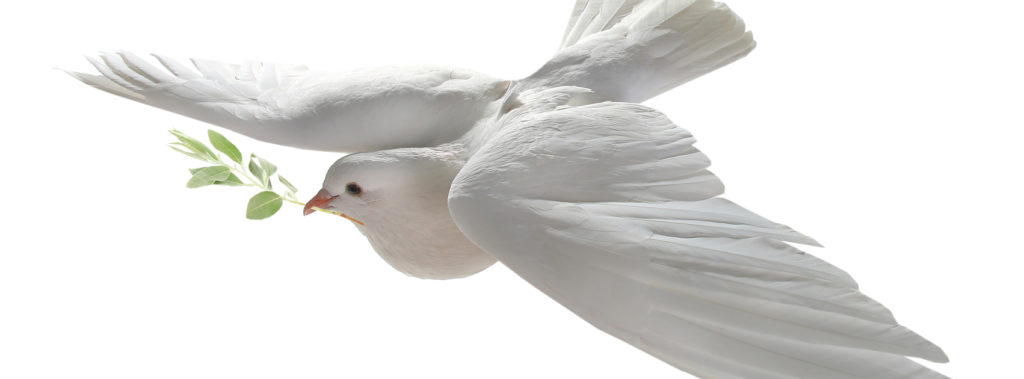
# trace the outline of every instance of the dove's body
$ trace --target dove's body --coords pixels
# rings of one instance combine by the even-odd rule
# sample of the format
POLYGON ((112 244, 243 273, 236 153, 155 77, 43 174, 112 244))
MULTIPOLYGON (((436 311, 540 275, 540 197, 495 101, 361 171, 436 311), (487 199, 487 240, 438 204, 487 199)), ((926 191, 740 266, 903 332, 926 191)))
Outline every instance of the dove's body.
POLYGON ((503 81, 467 71, 438 68, 363 71, 350 75, 317 74, 259 64, 238 66, 196 61, 201 76, 167 59, 160 59, 172 76, 130 55, 107 55, 95 63, 103 76, 75 74, 79 79, 104 90, 277 143, 307 148, 356 152, 337 161, 328 172, 321 193, 311 201, 363 221, 359 227, 386 262, 409 275, 437 279, 469 276, 500 260, 527 281, 597 327, 681 369, 708 378, 932 378, 943 377, 904 356, 946 361, 940 348, 898 324, 886 308, 860 293, 850 275, 783 242, 814 244, 814 240, 718 197, 724 189, 690 134, 653 109, 634 104, 714 70, 746 55, 755 46, 742 21, 725 6, 708 0, 578 0, 560 51, 534 75, 518 81, 503 81))

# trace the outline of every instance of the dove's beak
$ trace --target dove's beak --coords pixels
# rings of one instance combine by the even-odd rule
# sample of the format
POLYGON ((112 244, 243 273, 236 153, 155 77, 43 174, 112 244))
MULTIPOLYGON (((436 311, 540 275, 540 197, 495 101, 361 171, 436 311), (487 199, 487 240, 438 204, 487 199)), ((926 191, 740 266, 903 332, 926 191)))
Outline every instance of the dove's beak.
POLYGON ((316 210, 313 208, 320 208, 324 209, 328 206, 329 202, 338 196, 330 194, 326 189, 321 189, 313 198, 308 201, 304 207, 303 215, 308 215, 314 213, 316 210))
MULTIPOLYGON (((308 201, 304 207, 303 215, 308 215, 313 213, 317 210, 313 208, 326 209, 330 202, 338 196, 332 194, 325 189, 321 189, 314 197, 308 201)), ((340 216, 360 225, 365 225, 364 223, 343 213, 327 210, 329 212, 340 216)))

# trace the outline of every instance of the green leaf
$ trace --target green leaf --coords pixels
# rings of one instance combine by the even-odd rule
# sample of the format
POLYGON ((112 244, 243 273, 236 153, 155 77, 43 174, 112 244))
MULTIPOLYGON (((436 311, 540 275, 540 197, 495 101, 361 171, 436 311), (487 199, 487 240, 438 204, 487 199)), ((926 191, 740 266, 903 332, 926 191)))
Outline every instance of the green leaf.
POLYGON ((270 191, 265 191, 255 195, 249 200, 246 214, 246 218, 256 220, 264 219, 273 215, 281 208, 283 201, 281 197, 277 193, 270 191))
POLYGON ((261 167, 263 167, 267 174, 268 178, 276 173, 278 169, 277 166, 264 159, 253 154, 252 157, 258 160, 261 167))
POLYGON ((249 161, 248 168, 251 173, 259 180, 261 184, 265 187, 268 182, 269 177, 267 174, 265 169, 258 163, 259 159, 253 154, 252 154, 249 161))
POLYGON ((213 184, 218 181, 226 180, 231 174, 229 168, 224 166, 214 166, 212 167, 205 167, 194 171, 192 178, 187 182, 186 187, 189 188, 196 188, 213 184))
POLYGON ((205 157, 200 156, 190 150, 186 150, 181 143, 172 143, 168 145, 172 148, 172 149, 185 155, 193 158, 198 160, 207 161, 205 157))
POLYGON ((245 185, 235 174, 230 174, 227 179, 213 183, 216 185, 237 186, 243 186, 245 185))
MULTIPOLYGON (((240 180, 235 174, 231 173, 226 179, 217 181, 212 184, 218 185, 237 186, 243 186, 246 184, 240 180)), ((197 172, 203 168, 194 168, 189 170, 193 175, 197 172)))
POLYGON ((282 176, 278 174, 278 180, 284 185, 293 193, 297 193, 298 192, 295 186, 287 180, 282 176))
POLYGON ((218 132, 212 130, 208 130, 208 137, 213 147, 222 152, 226 155, 233 161, 240 164, 242 163, 243 156, 236 146, 218 132))
POLYGON ((181 145, 201 157, 200 159, 211 161, 218 161, 217 155, 211 149, 201 142, 176 130, 171 130, 170 133, 176 137, 180 141, 181 145))
POLYGON ((275 165, 264 159, 253 154, 251 154, 248 166, 250 172, 257 177, 264 188, 269 189, 273 187, 269 180, 271 176, 275 174, 278 170, 275 165))

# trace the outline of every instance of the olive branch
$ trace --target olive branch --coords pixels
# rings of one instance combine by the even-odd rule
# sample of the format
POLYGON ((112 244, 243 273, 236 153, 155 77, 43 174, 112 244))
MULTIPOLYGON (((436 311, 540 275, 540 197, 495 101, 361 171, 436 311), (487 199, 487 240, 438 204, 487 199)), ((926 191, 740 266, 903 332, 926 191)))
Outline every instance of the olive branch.
MULTIPOLYGON (((246 218, 256 220, 265 219, 277 213, 285 201, 304 206, 295 196, 297 190, 295 186, 277 172, 279 168, 267 160, 254 154, 250 154, 247 165, 238 148, 224 136, 213 130, 207 131, 209 141, 213 149, 202 142, 177 130, 169 131, 179 141, 168 144, 173 150, 190 157, 213 165, 190 169, 191 177, 186 184, 186 188, 197 188, 212 185, 255 187, 263 190, 250 198, 246 211, 246 218), (275 191, 271 179, 276 176, 277 181, 286 188, 282 193, 275 191)), ((317 210, 333 214, 338 213, 317 208, 317 210)))

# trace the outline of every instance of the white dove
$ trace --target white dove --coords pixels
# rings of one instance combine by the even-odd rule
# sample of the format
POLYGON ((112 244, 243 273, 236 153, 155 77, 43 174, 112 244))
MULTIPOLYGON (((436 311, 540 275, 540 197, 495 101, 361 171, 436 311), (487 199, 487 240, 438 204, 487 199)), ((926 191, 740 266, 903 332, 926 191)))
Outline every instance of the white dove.
POLYGON ((724 5, 708 0, 577 0, 560 51, 535 74, 517 81, 500 80, 472 71, 442 67, 382 68, 339 74, 306 70, 302 67, 254 63, 234 65, 194 59, 196 71, 163 57, 156 57, 169 73, 129 53, 107 54, 91 61, 102 75, 71 74, 100 89, 274 143, 311 149, 357 153, 340 158, 328 171, 321 191, 306 205, 342 212, 354 220, 379 254, 399 271, 422 278, 443 279, 470 276, 499 260, 537 288, 595 326, 684 371, 706 378, 944 378, 905 356, 947 362, 942 349, 897 323, 887 308, 862 294, 849 274, 784 242, 816 244, 812 239, 719 197, 724 185, 707 169, 710 160, 694 147, 694 137, 654 109, 636 104, 745 56, 756 46, 743 21, 724 5))

